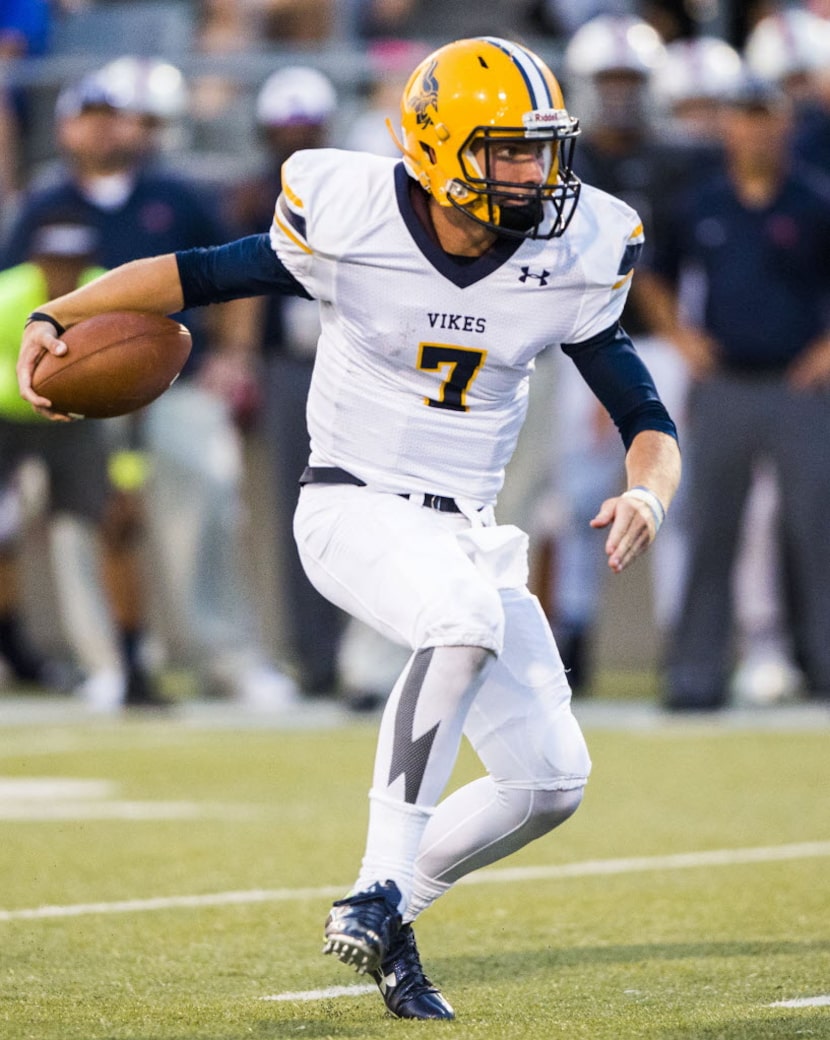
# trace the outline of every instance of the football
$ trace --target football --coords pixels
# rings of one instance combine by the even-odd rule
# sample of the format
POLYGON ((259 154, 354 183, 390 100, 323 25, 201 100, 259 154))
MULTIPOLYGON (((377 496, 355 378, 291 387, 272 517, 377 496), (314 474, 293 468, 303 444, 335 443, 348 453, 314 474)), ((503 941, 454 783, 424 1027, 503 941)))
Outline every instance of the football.
POLYGON ((66 330, 59 338, 67 345, 67 352, 60 357, 46 352, 35 367, 32 383, 34 390, 51 401, 54 409, 76 417, 91 418, 108 418, 123 415, 142 408, 160 396, 175 380, 189 356, 192 343, 189 331, 174 319, 156 314, 130 311, 105 313, 82 321, 66 330))

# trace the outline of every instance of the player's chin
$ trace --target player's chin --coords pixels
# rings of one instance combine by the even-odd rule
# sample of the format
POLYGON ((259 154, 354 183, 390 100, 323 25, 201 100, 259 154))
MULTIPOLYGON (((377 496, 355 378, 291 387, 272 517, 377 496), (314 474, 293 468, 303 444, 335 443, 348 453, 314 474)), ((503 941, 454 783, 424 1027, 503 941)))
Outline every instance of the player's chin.
POLYGON ((512 231, 531 231, 542 223, 544 216, 543 206, 539 200, 534 197, 522 202, 511 201, 505 202, 500 206, 499 221, 499 227, 512 231))

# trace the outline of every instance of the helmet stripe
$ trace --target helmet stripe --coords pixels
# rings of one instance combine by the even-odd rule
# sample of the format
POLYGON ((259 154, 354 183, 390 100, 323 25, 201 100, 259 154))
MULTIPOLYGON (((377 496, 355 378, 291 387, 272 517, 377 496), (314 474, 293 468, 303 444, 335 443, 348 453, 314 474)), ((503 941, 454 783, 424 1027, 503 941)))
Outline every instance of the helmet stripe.
POLYGON ((546 79, 534 58, 527 50, 504 39, 493 37, 483 37, 482 39, 504 52, 513 62, 524 79, 533 109, 548 109, 554 107, 553 99, 546 79))

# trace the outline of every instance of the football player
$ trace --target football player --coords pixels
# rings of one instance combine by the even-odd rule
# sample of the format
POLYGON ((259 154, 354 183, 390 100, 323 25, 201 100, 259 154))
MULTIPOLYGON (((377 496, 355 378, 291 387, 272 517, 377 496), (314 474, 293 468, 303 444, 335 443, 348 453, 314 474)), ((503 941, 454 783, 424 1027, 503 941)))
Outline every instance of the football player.
POLYGON ((412 651, 383 711, 377 745, 365 853, 351 892, 334 905, 325 924, 325 951, 373 976, 394 1016, 452 1019, 454 1010, 422 971, 411 922, 464 875, 508 855, 563 823, 578 808, 591 767, 587 747, 571 709, 567 677, 545 616, 527 588, 527 536, 515 526, 495 522, 494 505, 523 421, 534 358, 549 344, 561 344, 616 422, 625 448, 627 489, 599 504, 592 526, 607 529, 605 550, 611 571, 621 573, 652 543, 678 484, 680 464, 674 426, 619 319, 644 234, 636 211, 575 178, 571 163, 579 128, 550 69, 528 49, 500 38, 458 40, 437 50, 416 67, 402 94, 402 159, 326 149, 295 153, 286 163, 271 232, 228 244, 135 262, 43 307, 25 330, 19 362, 20 393, 39 410, 63 421, 31 387, 31 373, 41 351, 62 352, 61 330, 101 310, 150 309, 164 313, 245 295, 282 291, 319 300, 322 327, 308 403, 311 453, 293 526, 309 578, 330 600, 412 651), (481 759, 486 775, 442 799, 464 732, 481 759))

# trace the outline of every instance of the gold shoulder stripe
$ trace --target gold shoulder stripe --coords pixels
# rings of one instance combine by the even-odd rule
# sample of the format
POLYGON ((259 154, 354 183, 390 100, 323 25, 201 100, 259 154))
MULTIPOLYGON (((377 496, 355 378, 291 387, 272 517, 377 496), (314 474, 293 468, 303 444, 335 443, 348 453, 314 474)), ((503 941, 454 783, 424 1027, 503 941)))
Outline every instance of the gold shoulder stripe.
POLYGON ((291 204, 300 209, 304 208, 302 200, 292 190, 283 178, 282 185, 282 189, 291 204))
POLYGON ((283 233, 299 248, 304 252, 310 255, 314 252, 305 242, 300 239, 284 221, 277 210, 275 213, 275 222, 283 233))
POLYGON ((612 285, 612 290, 616 290, 622 287, 628 280, 632 278, 634 271, 633 267, 625 276, 612 285))
POLYGON ((638 237, 643 236, 644 232, 643 224, 639 223, 630 234, 629 239, 633 239, 638 237))

